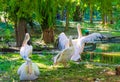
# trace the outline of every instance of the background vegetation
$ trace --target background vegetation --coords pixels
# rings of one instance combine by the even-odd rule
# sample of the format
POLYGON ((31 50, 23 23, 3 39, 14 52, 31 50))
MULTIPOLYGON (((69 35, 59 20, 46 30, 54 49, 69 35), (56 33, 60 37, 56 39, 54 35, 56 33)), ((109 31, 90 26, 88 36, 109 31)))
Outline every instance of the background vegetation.
MULTIPOLYGON (((47 43, 55 42, 54 41, 54 37, 55 35, 54 30, 60 26, 60 27, 63 26, 65 27, 63 31, 68 30, 68 27, 73 27, 70 23, 70 21, 79 22, 79 23, 88 22, 88 26, 86 26, 87 28, 91 27, 97 29, 111 29, 109 28, 115 29, 119 29, 120 25, 119 26, 120 12, 120 4, 119 0, 110 0, 112 1, 106 0, 88 0, 90 1, 84 0, 64 0, 66 1, 58 0, 54 1, 52 0, 46 1, 48 0, 37 0, 33 1, 29 0, 6 0, 1 0, 0 3, 0 9, 1 17, 4 18, 4 22, 8 25, 8 24, 12 24, 15 31, 14 35, 16 38, 17 46, 21 46, 25 33, 28 32, 32 35, 36 33, 34 29, 35 29, 35 24, 37 23, 34 23, 35 21, 39 23, 40 24, 36 24, 39 25, 39 32, 36 32, 40 35, 42 34, 43 37, 41 38, 47 43), (99 27, 95 27, 94 23, 98 23, 97 22, 101 24, 101 26, 99 27), (60 20, 57 22, 56 24, 56 20, 60 20), (65 22, 62 22, 63 20, 65 22), (28 26, 29 24, 30 28, 28 26), (47 39, 46 37, 47 35, 47 39), (62 26, 61 24, 62 23, 62 26), (41 32, 43 33, 40 33, 41 32)), ((87 23, 83 24, 86 25, 86 24, 87 23)))
MULTIPOLYGON (((40 73, 41 73, 39 77, 36 81, 55 82, 63 82, 61 81, 70 82, 94 82, 98 80, 102 82, 119 82, 120 80, 119 76, 115 76, 115 70, 116 66, 119 66, 120 58, 120 44, 118 43, 97 44, 97 46, 96 50, 88 52, 83 53, 82 56, 82 60, 83 61, 78 64, 75 63, 71 61, 69 63, 69 67, 64 69, 62 65, 53 68, 51 65, 53 64, 53 60, 52 59, 56 53, 52 54, 50 49, 55 47, 54 46, 54 44, 56 39, 61 32, 65 32, 67 36, 71 35, 75 37, 77 37, 77 32, 76 27, 77 23, 81 23, 83 35, 85 35, 85 30, 88 30, 90 33, 97 32, 104 34, 109 37, 115 36, 120 36, 120 1, 118 0, 55 0, 57 1, 51 0, 0 0, 0 18, 1 16, 0 25, 0 81, 5 82, 15 82, 19 81, 19 76, 17 75, 17 71, 18 67, 25 61, 20 57, 19 53, 7 53, 7 50, 3 53, 2 49, 6 48, 10 48, 12 44, 19 49, 23 41, 26 32, 30 33, 32 39, 31 39, 33 47, 36 50, 41 50, 40 53, 42 54, 32 54, 31 58, 39 67, 40 73)), ((54 49, 53 50, 53 52, 55 52, 54 49)))

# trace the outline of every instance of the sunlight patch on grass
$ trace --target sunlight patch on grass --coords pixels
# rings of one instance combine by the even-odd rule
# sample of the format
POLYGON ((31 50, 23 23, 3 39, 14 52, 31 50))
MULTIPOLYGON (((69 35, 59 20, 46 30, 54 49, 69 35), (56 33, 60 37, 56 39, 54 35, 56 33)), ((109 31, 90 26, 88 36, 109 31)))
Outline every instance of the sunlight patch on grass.
POLYGON ((103 53, 103 55, 110 56, 120 56, 120 52, 112 52, 108 53, 103 53))
POLYGON ((93 69, 95 67, 91 64, 86 64, 85 67, 88 68, 93 69))
POLYGON ((9 57, 10 62, 11 61, 16 60, 16 61, 22 58, 21 57, 21 56, 16 55, 18 56, 14 55, 11 57, 9 57))
POLYGON ((48 68, 48 66, 42 63, 35 63, 41 68, 48 68))
POLYGON ((104 44, 106 45, 100 45, 99 48, 103 50, 108 50, 109 48, 109 44, 104 44))

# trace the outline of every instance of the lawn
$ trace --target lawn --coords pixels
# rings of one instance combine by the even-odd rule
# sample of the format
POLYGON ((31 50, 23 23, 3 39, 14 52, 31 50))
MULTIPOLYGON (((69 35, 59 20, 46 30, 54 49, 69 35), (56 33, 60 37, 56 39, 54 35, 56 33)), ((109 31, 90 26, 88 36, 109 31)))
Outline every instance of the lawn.
MULTIPOLYGON (((42 50, 41 52, 44 54, 35 54, 31 55, 31 57, 32 61, 38 65, 40 73, 39 78, 32 82, 93 82, 97 81, 104 82, 120 82, 120 76, 115 75, 115 69, 117 65, 116 64, 120 65, 119 64, 119 62, 120 62, 118 58, 120 58, 120 44, 118 43, 114 44, 97 44, 97 46, 96 50, 92 51, 92 52, 96 53, 94 57, 92 62, 89 61, 90 55, 88 51, 88 54, 82 54, 84 55, 83 61, 78 64, 77 64, 74 62, 70 61, 67 68, 65 68, 61 65, 59 65, 55 67, 51 66, 53 65, 53 62, 52 57, 57 54, 43 53, 47 51, 42 50), (101 63, 101 58, 102 54, 98 54, 101 53, 105 53, 105 61, 101 63), (108 58, 112 58, 115 60, 113 61, 109 60, 108 58), (118 56, 115 55, 117 54, 118 56), (111 53, 112 51, 112 55, 111 53)), ((0 53, 0 82, 19 82, 19 76, 17 75, 17 71, 21 64, 25 62, 18 53, 6 53, 4 54, 0 53)), ((77 36, 77 32, 76 28, 69 28, 69 30, 65 32, 68 37, 70 35, 77 36)), ((100 31, 96 31, 94 32, 99 32, 103 34, 114 36, 119 36, 120 34, 120 32, 110 32, 106 31, 104 32, 100 31)), ((55 40, 59 34, 60 33, 65 30, 64 29, 63 27, 57 27, 59 28, 55 29, 55 35, 56 33, 55 40)), ((32 37, 33 42, 37 41, 36 38, 32 37)), ((33 44, 34 50, 35 48, 33 44)), ((92 32, 94 31, 89 31, 92 32)), ((39 37, 38 40, 39 42, 39 37)))
MULTIPOLYGON (((97 80, 100 80, 102 82, 119 82, 120 80, 120 76, 116 76, 115 73, 115 66, 110 64, 108 65, 100 64, 96 64, 88 62, 82 62, 79 64, 77 64, 71 61, 70 63, 69 61, 69 66, 66 68, 65 68, 61 65, 59 65, 55 67, 52 66, 53 63, 52 58, 55 55, 49 54, 42 55, 38 54, 32 54, 31 57, 32 61, 38 65, 39 67, 40 74, 38 79, 33 82, 93 82, 97 80)), ((17 71, 20 66, 23 62, 25 62, 18 53, 8 53, 6 54, 0 54, 0 82, 19 82, 19 76, 17 75, 17 71)))

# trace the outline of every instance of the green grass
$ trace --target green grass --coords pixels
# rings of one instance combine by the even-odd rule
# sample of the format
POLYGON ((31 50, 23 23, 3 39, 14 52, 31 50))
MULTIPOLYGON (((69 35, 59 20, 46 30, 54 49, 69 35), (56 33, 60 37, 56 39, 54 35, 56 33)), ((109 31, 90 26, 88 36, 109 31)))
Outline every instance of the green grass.
MULTIPOLYGON (((57 66, 53 68, 52 66, 53 62, 52 57, 54 56, 51 54, 45 54, 46 51, 43 51, 43 55, 35 54, 34 53, 31 57, 32 61, 38 65, 40 71, 40 75, 38 79, 33 82, 94 82, 94 79, 99 78, 101 82, 120 82, 120 77, 115 75, 108 74, 105 72, 102 71, 106 70, 114 73, 115 71, 115 67, 110 65, 112 65, 116 64, 114 63, 111 64, 109 60, 106 59, 109 59, 107 58, 105 59, 106 61, 103 63, 101 64, 108 63, 109 63, 109 66, 105 66, 97 65, 93 64, 88 62, 89 61, 90 56, 89 54, 85 54, 85 59, 82 61, 86 62, 87 61, 88 63, 84 63, 76 64, 73 62, 69 62, 69 67, 67 68, 65 68, 61 65, 57 66)), ((9 53, 5 54, 0 54, 0 82, 19 82, 19 76, 17 75, 17 71, 20 66, 25 62, 21 57, 19 54, 13 53, 9 53)), ((108 55, 112 55, 112 57, 116 52, 118 56, 120 53, 120 44, 97 44, 97 49, 94 51, 92 52, 99 53, 108 53, 108 55), (112 51, 114 54, 111 54, 112 51)), ((72 35, 76 36, 77 35, 77 31, 76 28, 69 28, 69 30, 65 32, 67 36, 72 35)), ((101 32, 101 33, 110 35, 115 36, 119 36, 120 34, 120 32, 101 32)), ((64 31, 64 27, 58 27, 55 31, 56 36, 57 38, 58 34, 64 31)), ((95 62, 99 62, 100 60, 101 55, 99 54, 100 55, 95 54, 94 61, 95 62)), ((85 28, 90 27, 94 27, 96 25, 91 25, 89 26, 89 24, 82 24, 85 28)), ((117 62, 119 59, 115 57, 113 57, 116 63, 117 64, 119 64, 119 62, 117 62)))
MULTIPOLYGON (((31 57, 32 61, 38 65, 39 66, 40 74, 38 79, 33 82, 94 82, 94 79, 98 78, 103 82, 113 82, 120 81, 120 80, 119 76, 113 75, 109 75, 105 73, 107 72, 102 73, 104 69, 105 70, 106 70, 114 72, 115 67, 109 66, 101 66, 88 63, 84 64, 85 63, 77 64, 73 63, 75 62, 69 62, 69 66, 66 68, 65 68, 61 65, 54 67, 54 68, 51 66, 53 63, 52 59, 53 55, 48 54, 44 55, 34 54, 31 57)), ((19 76, 17 75, 17 71, 20 66, 24 61, 19 54, 9 53, 5 54, 1 54, 0 57, 0 82, 19 82, 19 76)))

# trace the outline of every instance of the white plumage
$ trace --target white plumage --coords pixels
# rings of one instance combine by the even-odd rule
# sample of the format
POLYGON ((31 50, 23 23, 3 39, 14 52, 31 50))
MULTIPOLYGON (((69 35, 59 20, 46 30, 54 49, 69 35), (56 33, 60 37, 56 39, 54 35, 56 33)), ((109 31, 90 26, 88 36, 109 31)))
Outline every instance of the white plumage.
POLYGON ((65 67, 67 63, 69 60, 70 60, 72 55, 73 55, 74 51, 74 49, 71 38, 70 39, 70 46, 69 47, 64 49, 57 54, 54 58, 54 65, 59 64, 57 63, 62 63, 65 67))
POLYGON ((87 43, 96 43, 96 40, 100 40, 106 36, 101 35, 103 34, 97 33, 91 33, 93 34, 89 34, 88 36, 83 36, 81 39, 82 42, 87 43))
MULTIPOLYGON (((79 39, 82 37, 81 27, 80 24, 77 24, 78 38, 78 39, 76 39, 72 40, 72 42, 74 49, 74 53, 72 55, 76 56, 75 57, 71 59, 74 60, 72 59, 77 60, 78 60, 79 57, 80 59, 80 55, 76 55, 74 54, 79 54, 79 49, 77 45, 78 40, 79 39)), ((69 47, 69 42, 68 38, 65 34, 65 33, 62 32, 58 37, 59 39, 58 44, 58 48, 62 50, 69 47)), ((59 55, 59 54, 58 53, 58 55, 59 55)))
POLYGON ((84 36, 78 39, 77 43, 75 47, 75 52, 71 58, 71 60, 76 61, 81 58, 80 54, 82 53, 84 49, 85 43, 96 43, 96 40, 100 40, 106 36, 101 35, 103 34, 97 33, 93 33, 91 34, 87 35, 89 36, 84 36))
MULTIPOLYGON (((66 36, 64 32, 63 32, 59 34, 58 39, 58 47, 61 51, 62 50, 69 47, 69 40, 67 36, 66 36)), ((81 28, 80 24, 77 24, 78 38, 78 39, 76 39, 72 40, 73 45, 75 46, 77 44, 77 40, 80 38, 82 37, 82 33, 80 28, 81 28)))
POLYGON ((32 63, 31 59, 29 57, 32 53, 33 48, 32 45, 30 45, 28 41, 30 40, 30 37, 28 33, 26 33, 22 46, 20 50, 20 54, 25 61, 26 59, 26 62, 22 64, 19 68, 17 72, 20 76, 20 80, 36 80, 34 79, 38 78, 38 76, 40 73, 38 67, 35 63, 32 63))
POLYGON ((33 48, 32 45, 29 45, 28 42, 30 39, 29 33, 26 33, 22 46, 20 50, 20 54, 22 57, 22 58, 26 60, 27 59, 29 59, 29 57, 32 53, 33 48))
POLYGON ((33 63, 30 61, 26 61, 26 62, 22 64, 19 68, 17 72, 18 74, 19 76, 20 74, 20 80, 33 80, 37 79, 39 74, 40 74, 38 67, 35 63, 33 63))
MULTIPOLYGON (((95 43, 97 39, 98 40, 99 40, 103 38, 104 36, 99 33, 94 33, 90 34, 87 36, 82 36, 81 28, 80 24, 77 24, 78 38, 73 40, 72 41, 73 47, 74 45, 74 52, 71 58, 71 60, 75 61, 79 61, 77 60, 81 59, 80 53, 81 54, 82 53, 84 49, 85 43, 95 43)), ((59 40, 58 45, 63 46, 62 49, 64 49, 69 46, 69 44, 68 46, 69 42, 67 36, 66 37, 65 33, 61 33, 59 36, 59 40)))
POLYGON ((60 35, 58 37, 58 47, 61 51, 62 50, 69 47, 69 40, 63 31, 61 34, 60 32, 60 35))
POLYGON ((80 24, 77 24, 77 28, 78 34, 78 39, 82 37, 82 33, 80 24))

